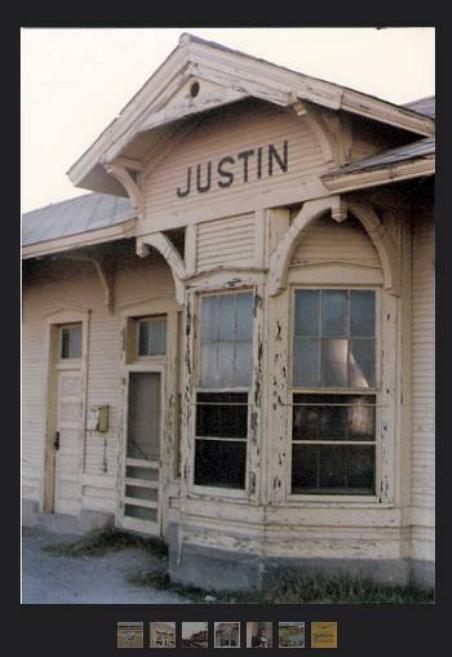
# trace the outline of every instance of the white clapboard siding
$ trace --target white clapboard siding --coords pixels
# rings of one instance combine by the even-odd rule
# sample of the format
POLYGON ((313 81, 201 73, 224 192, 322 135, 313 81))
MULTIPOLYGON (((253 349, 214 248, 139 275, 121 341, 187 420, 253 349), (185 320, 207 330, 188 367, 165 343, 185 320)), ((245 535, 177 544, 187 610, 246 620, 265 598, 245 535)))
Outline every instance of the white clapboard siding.
POLYGON ((286 110, 263 104, 254 104, 252 112, 243 108, 240 103, 215 114, 206 117, 179 143, 147 178, 143 185, 145 200, 145 223, 152 225, 152 218, 176 212, 184 212, 192 208, 200 210, 213 201, 234 201, 244 194, 265 194, 285 183, 303 182, 316 179, 325 168, 320 146, 317 139, 304 118, 300 118, 286 110), (254 156, 249 162, 249 180, 245 183, 239 175, 243 168, 237 161, 232 169, 237 176, 230 187, 221 189, 217 184, 216 166, 219 160, 229 154, 237 160, 237 154, 248 149, 267 148, 268 144, 273 144, 281 154, 284 140, 289 140, 289 170, 283 174, 276 165, 273 176, 269 177, 265 170, 260 180, 256 179, 256 162, 254 156), (184 189, 187 176, 187 168, 191 166, 195 173, 197 164, 203 164, 212 161, 212 188, 203 194, 193 191, 185 198, 178 198, 176 191, 178 187, 184 189))
MULTIPOLYGON (((124 255, 123 266, 116 276, 115 287, 116 312, 112 315, 106 310, 104 292, 93 265, 81 262, 55 262, 41 268, 29 284, 25 283, 24 295, 22 368, 23 372, 22 395, 22 484, 24 498, 39 501, 42 494, 44 470, 44 443, 46 416, 47 338, 47 322, 45 315, 59 308, 83 307, 91 310, 89 336, 89 356, 87 390, 87 406, 106 404, 110 405, 109 428, 105 434, 86 432, 85 444, 82 507, 114 513, 116 506, 118 467, 121 446, 120 409, 122 390, 120 365, 121 361, 121 307, 148 299, 153 295, 160 297, 174 295, 173 281, 168 267, 157 257, 140 258, 124 255)), ((67 512, 78 513, 79 509, 68 505, 67 512)))
POLYGON ((417 217, 414 226, 413 310, 412 378, 412 503, 414 507, 425 509, 434 509, 435 473, 435 335, 434 324, 435 320, 434 249, 434 234, 433 221, 428 218, 417 217))
POLYGON ((254 264, 255 244, 255 222, 253 213, 237 216, 200 224, 197 233, 197 243, 196 252, 197 270, 201 271, 220 266, 237 265, 248 266, 254 264))
POLYGON ((44 381, 46 380, 47 370, 45 359, 45 343, 47 335, 45 324, 36 317, 37 313, 33 311, 33 295, 30 290, 24 290, 23 297, 22 358, 22 378, 21 383, 22 405, 21 413, 22 453, 22 492, 24 499, 39 501, 41 493, 41 484, 43 476, 44 463, 45 409, 46 402, 44 381))
POLYGON ((377 251, 363 227, 357 220, 350 218, 340 224, 327 217, 323 217, 305 227, 300 237, 290 265, 299 265, 336 260, 340 262, 348 262, 376 268, 381 267, 377 251))

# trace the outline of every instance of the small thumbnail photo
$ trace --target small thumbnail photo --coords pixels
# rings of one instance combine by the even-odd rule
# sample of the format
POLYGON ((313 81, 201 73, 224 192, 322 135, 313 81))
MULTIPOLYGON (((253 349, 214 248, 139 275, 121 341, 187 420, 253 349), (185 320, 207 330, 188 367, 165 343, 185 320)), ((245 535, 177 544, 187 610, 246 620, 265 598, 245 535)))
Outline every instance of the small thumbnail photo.
POLYGON ((337 648, 338 643, 337 640, 337 621, 313 621, 311 624, 311 648, 337 648))
POLYGON ((299 622, 291 621, 289 622, 279 622, 279 648, 305 648, 305 622, 299 622))
POLYGON ((125 622, 117 622, 117 648, 143 648, 144 644, 143 631, 143 622, 134 622, 129 621, 125 622))
POLYGON ((208 622, 182 622, 182 647, 204 648, 208 647, 208 622))
POLYGON ((175 648, 176 642, 176 626, 175 622, 164 622, 152 621, 150 624, 150 648, 175 648))
POLYGON ((240 648, 240 622, 215 622, 215 635, 214 648, 240 648))
POLYGON ((246 646, 249 648, 272 648, 272 622, 247 622, 247 629, 246 646))

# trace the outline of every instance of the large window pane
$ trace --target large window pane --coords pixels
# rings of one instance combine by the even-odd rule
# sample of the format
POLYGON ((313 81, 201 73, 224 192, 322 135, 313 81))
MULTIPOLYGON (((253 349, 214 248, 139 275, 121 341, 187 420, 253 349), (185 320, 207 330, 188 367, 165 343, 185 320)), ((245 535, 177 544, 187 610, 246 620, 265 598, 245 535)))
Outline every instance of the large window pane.
POLYGON ((375 446, 353 446, 305 445, 295 444, 293 451, 292 484, 292 493, 339 494, 368 495, 375 493, 374 473, 375 469, 375 446))
POLYGON ((222 487, 237 489, 243 489, 245 485, 246 453, 246 441, 228 441, 201 439, 197 439, 195 450, 195 475, 194 482, 196 485, 222 487))
POLYGON ((243 387, 248 387, 251 385, 252 377, 252 364, 253 360, 252 347, 249 343, 243 342, 237 342, 235 345, 235 361, 234 382, 236 386, 243 387))
POLYGON ((321 334, 325 337, 346 337, 347 333, 347 292, 340 290, 323 290, 321 296, 322 300, 321 321, 321 334))
POLYGON ((310 290, 297 290, 295 294, 293 360, 293 385, 301 387, 359 387, 366 388, 375 386, 375 293, 371 291, 326 289, 318 291, 310 290), (317 373, 317 351, 320 358, 320 374, 317 373), (315 346, 313 341, 318 334, 319 343, 315 346))
POLYGON ((76 359, 81 358, 81 338, 82 332, 80 323, 76 325, 61 327, 61 350, 60 355, 62 359, 76 359))
POLYGON ((253 297, 252 293, 244 293, 236 295, 237 310, 236 331, 236 340, 248 342, 252 342, 253 324, 253 297))
POLYGON ((293 402, 293 440, 347 440, 347 419, 348 407, 345 405, 351 401, 348 396, 334 395, 294 395, 293 402))
POLYGON ((375 333, 375 294, 371 291, 360 291, 352 290, 350 293, 350 330, 351 336, 368 337, 373 337, 375 333))
POLYGON ((319 292, 311 290, 297 290, 295 293, 295 336, 308 336, 315 337, 319 335, 319 292))
POLYGON ((218 328, 218 296, 206 296, 202 302, 202 316, 201 339, 202 344, 216 342, 218 338, 217 332, 218 328))
POLYGON ((201 370, 201 380, 204 388, 213 388, 217 387, 217 381, 218 369, 217 365, 218 351, 217 346, 214 342, 213 344, 206 344, 202 347, 201 370))
POLYGON ((218 350, 218 358, 217 362, 218 370, 218 375, 215 387, 224 388, 232 386, 235 382, 234 378, 235 370, 235 351, 233 342, 219 342, 217 346, 218 350))
POLYGON ((319 385, 320 381, 320 365, 319 361, 320 353, 320 341, 316 339, 304 338, 295 338, 294 343, 294 374, 293 372, 294 385, 299 386, 314 387, 319 385))
POLYGON ((197 398, 196 435, 202 437, 242 438, 246 438, 247 434, 248 397, 247 393, 198 393, 197 398))
POLYGON ((376 399, 375 395, 351 395, 295 394, 293 398, 293 440, 298 441, 326 440, 357 441, 375 441, 375 435, 376 399))
POLYGON ((236 338, 236 301, 237 303, 236 295, 231 295, 227 294, 219 297, 219 319, 218 328, 219 342, 234 342, 236 338))
POLYGON ((202 388, 223 388, 246 387, 250 385, 252 372, 252 341, 253 297, 252 293, 232 293, 208 296, 202 299, 201 314, 201 368, 200 383, 202 388))
POLYGON ((154 318, 144 319, 139 321, 138 338, 138 352, 139 356, 150 356, 165 355, 166 351, 166 322, 165 318, 160 317, 158 318, 154 318))
POLYGON ((348 344, 348 340, 344 339, 322 339, 322 358, 321 367, 322 371, 321 380, 321 384, 326 387, 347 387, 348 383, 347 368, 348 344))
POLYGON ((375 384, 375 343, 374 339, 360 338, 362 339, 354 339, 350 341, 349 365, 349 386, 362 388, 373 387, 375 384))

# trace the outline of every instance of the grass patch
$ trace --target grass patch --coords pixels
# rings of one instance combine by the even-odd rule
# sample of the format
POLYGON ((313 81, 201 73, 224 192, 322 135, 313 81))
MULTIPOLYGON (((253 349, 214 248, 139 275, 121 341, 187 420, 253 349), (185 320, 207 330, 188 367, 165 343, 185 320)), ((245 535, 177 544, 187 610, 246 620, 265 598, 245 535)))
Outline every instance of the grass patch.
POLYGON ((65 543, 46 546, 46 551, 62 556, 81 557, 91 557, 101 556, 107 553, 132 548, 139 548, 162 560, 166 560, 168 551, 166 545, 161 539, 152 537, 144 537, 114 529, 107 529, 100 532, 93 532, 71 543, 65 543))
POLYGON ((283 573, 275 574, 269 577, 262 591, 213 591, 171 582, 167 574, 149 572, 136 575, 130 578, 130 582, 139 585, 152 587, 161 590, 173 592, 194 602, 269 604, 332 604, 336 603, 359 604, 429 604, 434 602, 433 590, 417 588, 413 585, 399 586, 378 585, 368 580, 346 576, 339 576, 335 578, 316 577, 312 578, 303 578, 296 574, 283 573))

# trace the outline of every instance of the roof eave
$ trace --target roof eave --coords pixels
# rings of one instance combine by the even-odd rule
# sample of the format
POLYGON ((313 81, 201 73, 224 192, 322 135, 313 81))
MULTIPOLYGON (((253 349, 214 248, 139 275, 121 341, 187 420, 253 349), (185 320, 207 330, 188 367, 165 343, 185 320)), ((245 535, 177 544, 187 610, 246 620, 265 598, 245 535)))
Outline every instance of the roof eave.
POLYGON ((21 250, 22 260, 69 251, 84 247, 130 238, 136 236, 136 227, 137 221, 136 216, 125 218, 126 219, 114 225, 82 232, 72 235, 68 235, 23 246, 21 250))
MULTIPOLYGON (((193 76, 213 80, 217 80, 246 96, 258 97, 281 106, 289 106, 300 99, 309 101, 329 109, 345 111, 424 136, 433 136, 435 123, 432 119, 416 112, 332 83, 317 79, 241 53, 184 34, 177 47, 123 109, 120 114, 71 167, 66 174, 74 185, 89 188, 89 178, 96 167, 99 172, 105 162, 118 155, 142 128, 146 115, 162 113, 167 98, 175 87, 193 76)), ((154 124, 152 118, 147 118, 146 123, 155 129, 164 122, 169 124, 193 113, 189 110, 168 120, 162 119, 154 124)), ((109 182, 96 177, 96 184, 103 186, 109 182)), ((103 187, 95 191, 104 191, 103 187)))
POLYGON ((431 176, 435 174, 435 159, 432 155, 431 157, 395 163, 389 165, 374 167, 360 171, 345 173, 329 173, 321 177, 322 181, 330 192, 339 193, 348 192, 402 181, 412 179, 431 176))

